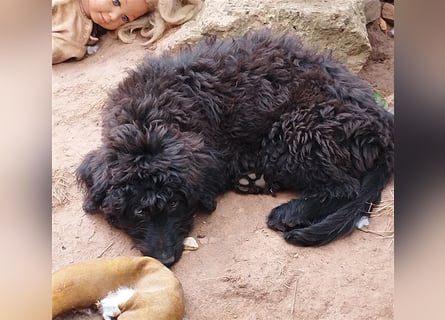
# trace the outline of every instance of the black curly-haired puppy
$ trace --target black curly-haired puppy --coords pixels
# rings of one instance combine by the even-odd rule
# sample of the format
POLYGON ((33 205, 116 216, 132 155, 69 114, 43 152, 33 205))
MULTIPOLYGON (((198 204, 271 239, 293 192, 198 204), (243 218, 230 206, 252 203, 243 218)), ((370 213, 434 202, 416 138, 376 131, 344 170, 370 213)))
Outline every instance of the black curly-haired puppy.
POLYGON ((93 213, 103 210, 108 221, 128 233, 143 254, 155 257, 167 265, 171 265, 180 258, 183 248, 182 242, 191 229, 195 212, 201 209, 210 212, 216 208, 215 197, 229 189, 250 193, 274 193, 280 190, 301 191, 302 198, 292 200, 272 210, 267 220, 270 227, 284 232, 284 238, 290 243, 306 246, 322 245, 351 232, 362 217, 369 215, 370 206, 379 202, 382 189, 392 176, 394 152, 393 115, 377 105, 371 87, 326 54, 321 56, 305 48, 295 36, 274 33, 269 30, 261 30, 239 38, 222 40, 208 39, 175 55, 164 54, 159 57, 148 56, 111 94, 103 115, 102 146, 86 155, 76 174, 86 193, 84 211, 93 213))

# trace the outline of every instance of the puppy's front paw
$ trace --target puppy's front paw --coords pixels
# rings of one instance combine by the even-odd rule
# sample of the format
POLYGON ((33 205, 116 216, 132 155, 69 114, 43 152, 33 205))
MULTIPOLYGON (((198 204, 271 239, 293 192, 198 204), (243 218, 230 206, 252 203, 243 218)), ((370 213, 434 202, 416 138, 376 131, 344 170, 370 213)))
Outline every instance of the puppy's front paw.
POLYGON ((209 196, 200 199, 200 202, 202 209, 209 213, 213 212, 216 208, 217 204, 215 197, 209 196))
POLYGON ((116 215, 112 214, 107 214, 106 217, 107 222, 111 225, 117 228, 121 228, 120 227, 118 223, 118 219, 116 215))
POLYGON ((99 212, 100 211, 100 207, 97 203, 97 202, 88 199, 86 200, 85 200, 82 207, 84 211, 85 212, 89 214, 95 214, 99 212))

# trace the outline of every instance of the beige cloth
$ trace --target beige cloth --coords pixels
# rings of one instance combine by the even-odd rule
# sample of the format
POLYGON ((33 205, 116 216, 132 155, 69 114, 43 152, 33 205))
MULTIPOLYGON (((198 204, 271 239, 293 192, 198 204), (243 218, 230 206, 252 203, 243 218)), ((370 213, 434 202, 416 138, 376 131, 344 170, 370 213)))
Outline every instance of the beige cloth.
POLYGON ((82 9, 78 0, 52 0, 52 64, 56 64, 72 58, 79 60, 85 56, 87 48, 87 45, 93 45, 100 39, 90 36, 93 28, 93 22, 85 14, 82 9))

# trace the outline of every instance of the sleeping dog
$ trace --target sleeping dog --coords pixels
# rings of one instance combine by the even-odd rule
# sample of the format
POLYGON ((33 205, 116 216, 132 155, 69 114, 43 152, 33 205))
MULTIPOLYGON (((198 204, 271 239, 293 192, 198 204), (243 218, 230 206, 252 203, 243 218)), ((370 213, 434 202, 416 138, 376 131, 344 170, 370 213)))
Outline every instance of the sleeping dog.
POLYGON ((319 54, 307 48, 294 36, 263 29, 237 38, 207 39, 174 55, 166 53, 158 57, 149 56, 111 92, 103 114, 102 145, 87 154, 77 170, 78 179, 85 192, 84 209, 88 214, 103 211, 108 221, 128 233, 143 254, 155 257, 169 267, 180 258, 183 247, 182 242, 191 229, 196 210, 212 212, 216 207, 216 196, 230 190, 248 193, 275 193, 282 190, 299 191, 302 196, 274 208, 267 218, 268 227, 282 231, 286 241, 301 246, 319 246, 352 232, 357 222, 368 216, 372 205, 379 202, 382 190, 393 174, 394 148, 393 115, 377 104, 371 87, 326 54, 319 54))

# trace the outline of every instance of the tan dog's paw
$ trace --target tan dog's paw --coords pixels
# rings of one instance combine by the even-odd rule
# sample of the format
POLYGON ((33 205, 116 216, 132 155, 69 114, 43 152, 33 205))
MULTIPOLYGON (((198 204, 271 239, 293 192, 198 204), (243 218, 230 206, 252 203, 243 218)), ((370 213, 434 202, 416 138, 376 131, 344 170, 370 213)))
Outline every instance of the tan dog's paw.
POLYGON ((115 291, 110 292, 103 298, 98 302, 98 308, 104 319, 105 320, 111 320, 121 314, 121 309, 120 311, 119 305, 129 300, 133 295, 135 291, 134 289, 126 287, 121 287, 115 291))

